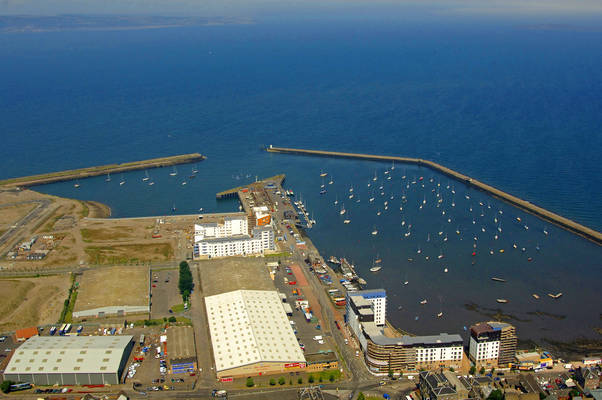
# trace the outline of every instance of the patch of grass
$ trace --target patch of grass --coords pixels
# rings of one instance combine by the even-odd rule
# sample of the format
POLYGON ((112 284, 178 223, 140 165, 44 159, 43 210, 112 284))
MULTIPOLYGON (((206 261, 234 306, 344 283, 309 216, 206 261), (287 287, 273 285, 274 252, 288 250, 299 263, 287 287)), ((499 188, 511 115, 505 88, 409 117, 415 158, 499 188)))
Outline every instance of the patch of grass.
POLYGON ((288 252, 281 252, 279 253, 269 254, 265 254, 265 257, 268 258, 285 258, 290 257, 290 253, 288 252))
POLYGON ((184 304, 179 304, 171 307, 172 311, 175 313, 179 313, 184 311, 184 304))
POLYGON ((88 246, 83 249, 88 257, 89 262, 97 264, 133 264, 154 261, 166 261, 173 257, 173 249, 170 243, 155 243, 151 244, 135 244, 108 246, 88 246))
POLYGON ((46 224, 42 230, 44 232, 48 232, 52 231, 57 221, 64 217, 66 215, 63 213, 55 216, 46 224))
POLYGON ((123 227, 116 229, 92 229, 84 228, 80 230, 81 235, 84 242, 120 239, 129 237, 128 233, 132 232, 134 229, 123 227))
POLYGON ((85 201, 80 201, 80 203, 82 206, 82 210, 80 211, 80 215, 85 218, 86 217, 88 217, 90 211, 88 206, 85 201))
POLYGON ((176 317, 177 324, 178 323, 183 325, 187 325, 191 326, 192 324, 192 323, 191 319, 184 317, 176 317))

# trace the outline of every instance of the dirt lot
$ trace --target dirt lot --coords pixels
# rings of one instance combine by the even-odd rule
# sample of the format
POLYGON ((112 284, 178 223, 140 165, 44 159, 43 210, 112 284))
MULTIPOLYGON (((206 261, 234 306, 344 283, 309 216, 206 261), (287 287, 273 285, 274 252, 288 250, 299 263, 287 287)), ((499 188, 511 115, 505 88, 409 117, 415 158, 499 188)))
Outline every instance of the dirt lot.
POLYGON ((148 267, 140 266, 119 266, 117 267, 101 267, 91 270, 85 271, 78 281, 79 285, 78 294, 74 311, 80 311, 95 308, 116 305, 144 306, 148 304, 148 267))
POLYGON ((240 258, 232 258, 216 260, 199 261, 198 263, 200 270, 203 295, 208 296, 241 289, 260 290, 275 290, 274 284, 270 278, 266 265, 266 258, 238 257, 240 258))
POLYGON ((4 231, 11 225, 16 222, 23 217, 33 209, 37 205, 30 203, 23 204, 9 205, 4 207, 0 207, 0 230, 4 231))
POLYGON ((116 245, 94 246, 86 246, 84 250, 87 256, 87 262, 94 264, 119 264, 156 261, 165 261, 173 259, 173 246, 169 243, 157 243, 155 244, 138 244, 116 245))
POLYGON ((35 278, 11 279, 0 279, 0 331, 9 331, 25 327, 54 323, 58 320, 68 293, 70 283, 68 274, 35 278))

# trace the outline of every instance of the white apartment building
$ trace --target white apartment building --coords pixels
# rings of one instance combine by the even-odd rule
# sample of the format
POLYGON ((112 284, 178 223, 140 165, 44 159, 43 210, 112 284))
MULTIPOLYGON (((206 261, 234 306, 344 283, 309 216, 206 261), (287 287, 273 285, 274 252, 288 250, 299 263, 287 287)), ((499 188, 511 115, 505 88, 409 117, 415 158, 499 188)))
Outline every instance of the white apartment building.
POLYGON ((238 216, 234 216, 224 217, 224 224, 216 223, 195 224, 195 243, 205 239, 223 238, 238 235, 248 235, 248 221, 246 215, 242 215, 238 216))
POLYGON ((471 326, 470 330, 471 334, 469 344, 469 357, 476 365, 491 366, 505 365, 514 361, 515 357, 517 342, 517 338, 515 329, 512 325, 503 322, 489 321, 491 322, 481 323, 471 326))
POLYGON ((424 345, 419 344, 416 348, 416 361, 417 365, 429 364, 434 363, 436 364, 450 362, 457 362, 459 365, 463 357, 463 347, 461 342, 451 341, 446 343, 442 342, 438 342, 436 339, 429 342, 428 347, 423 347, 424 345))
POLYGON ((203 224, 195 225, 195 234, 194 257, 221 257, 242 255, 263 254, 265 250, 275 250, 274 233, 272 225, 259 226, 254 228, 251 237, 247 232, 248 223, 245 215, 244 220, 239 217, 234 217, 226 219, 224 225, 216 224, 203 224))
POLYGON ((386 291, 383 289, 374 289, 372 290, 363 290, 349 293, 348 296, 360 296, 372 304, 372 309, 374 313, 374 323, 378 326, 384 326, 386 319, 386 307, 387 303, 386 298, 386 291))

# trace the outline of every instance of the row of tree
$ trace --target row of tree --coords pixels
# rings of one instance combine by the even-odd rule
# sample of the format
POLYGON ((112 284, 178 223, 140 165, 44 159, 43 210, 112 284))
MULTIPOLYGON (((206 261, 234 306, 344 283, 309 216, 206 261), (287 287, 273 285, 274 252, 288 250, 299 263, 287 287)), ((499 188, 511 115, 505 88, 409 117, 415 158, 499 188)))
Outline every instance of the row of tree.
POLYGON ((179 280, 178 287, 183 299, 183 303, 187 303, 191 292, 192 292, 194 286, 193 279, 189 264, 185 261, 182 261, 179 265, 179 280))

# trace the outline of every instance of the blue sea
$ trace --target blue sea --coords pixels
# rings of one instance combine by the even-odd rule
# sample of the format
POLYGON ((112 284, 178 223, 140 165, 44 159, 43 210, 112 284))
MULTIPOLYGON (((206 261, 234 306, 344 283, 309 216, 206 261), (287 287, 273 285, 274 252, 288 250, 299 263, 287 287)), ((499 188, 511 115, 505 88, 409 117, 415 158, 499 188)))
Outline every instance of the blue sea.
POLYGON ((428 170, 398 164, 387 174, 390 164, 269 154, 262 148, 271 145, 417 157, 436 161, 597 230, 602 230, 602 32, 595 18, 573 18, 558 25, 543 17, 513 18, 434 15, 414 9, 406 15, 401 7, 379 9, 361 17, 354 9, 333 17, 310 13, 294 16, 257 18, 253 24, 128 31, 0 34, 0 86, 1 178, 198 151, 207 156, 194 180, 186 179, 194 165, 179 166, 175 178, 163 169, 148 171, 156 185, 142 183, 143 172, 132 172, 105 182, 103 177, 86 179, 77 190, 68 182, 35 188, 46 193, 103 202, 110 206, 114 217, 165 215, 175 206, 179 213, 237 210, 236 201, 215 201, 216 192, 260 178, 285 173, 287 187, 302 195, 318 224, 308 233, 323 255, 345 256, 355 262, 370 287, 384 287, 389 292, 389 319, 400 328, 416 333, 463 332, 464 327, 502 311, 524 339, 553 339, 598 338, 602 274, 601 247, 428 170), (374 276, 368 270, 377 254, 383 261, 383 270, 374 276), (322 169, 328 172, 326 195, 319 195, 322 169), (352 223, 344 225, 338 210, 344 202, 352 223), (508 280, 502 284, 489 280, 493 275, 508 280), (564 295, 554 301, 546 294, 560 292, 564 295), (508 298, 508 304, 497 304, 496 298, 508 298))

